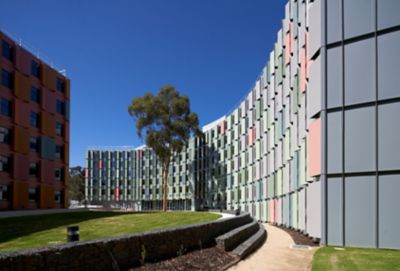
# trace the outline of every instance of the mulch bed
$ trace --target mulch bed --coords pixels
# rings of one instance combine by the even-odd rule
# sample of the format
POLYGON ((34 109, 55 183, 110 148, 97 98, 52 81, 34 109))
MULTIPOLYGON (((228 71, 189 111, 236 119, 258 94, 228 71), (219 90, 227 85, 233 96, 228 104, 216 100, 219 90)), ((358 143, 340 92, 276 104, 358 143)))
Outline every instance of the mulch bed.
POLYGON ((311 238, 305 235, 298 231, 291 229, 290 229, 283 227, 278 227, 288 233, 292 238, 296 245, 304 245, 308 246, 315 247, 319 246, 319 243, 317 243, 311 238))
POLYGON ((170 259, 154 263, 147 263, 143 266, 136 268, 128 270, 130 271, 157 271, 161 270, 170 271, 205 271, 220 270, 229 264, 236 262, 238 259, 238 257, 232 254, 214 246, 214 247, 193 251, 183 255, 170 259))

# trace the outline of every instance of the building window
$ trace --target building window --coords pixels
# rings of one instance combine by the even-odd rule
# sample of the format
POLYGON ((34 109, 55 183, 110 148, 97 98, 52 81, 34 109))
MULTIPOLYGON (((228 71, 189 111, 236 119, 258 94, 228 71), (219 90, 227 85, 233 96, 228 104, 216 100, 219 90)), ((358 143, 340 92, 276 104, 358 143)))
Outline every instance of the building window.
POLYGON ((3 40, 2 43, 2 56, 12 62, 13 60, 13 53, 12 46, 7 42, 3 40))
POLYGON ((57 85, 57 90, 63 93, 64 93, 65 85, 64 81, 60 78, 57 78, 56 87, 57 85))
POLYGON ((31 151, 36 152, 40 151, 39 150, 39 137, 30 137, 30 147, 31 151))
POLYGON ((64 154, 63 147, 59 145, 56 145, 56 149, 55 156, 57 159, 62 159, 64 158, 64 154))
POLYGON ((9 144, 11 143, 11 134, 10 129, 3 127, 0 126, 0 143, 4 143, 9 144))
POLYGON ((65 103, 59 100, 57 100, 56 105, 56 112, 62 115, 65 115, 65 103))
POLYGON ((0 185, 0 200, 8 200, 9 198, 9 190, 7 185, 2 185, 4 184, 0 185))
POLYGON ((31 101, 33 102, 40 103, 40 89, 37 88, 33 86, 31 88, 31 101))
POLYGON ((7 88, 12 89, 13 87, 12 81, 13 82, 12 78, 12 74, 6 70, 2 69, 2 86, 6 87, 7 88))
POLYGON ((39 78, 40 76, 40 67, 39 63, 33 60, 32 59, 31 66, 31 74, 36 77, 39 78))
POLYGON ((55 194, 55 202, 60 204, 61 202, 61 192, 60 191, 56 191, 55 194))
POLYGON ((58 181, 63 181, 63 172, 62 168, 56 168, 55 171, 55 180, 58 181))
POLYGON ((64 132, 64 125, 61 123, 57 122, 56 125, 56 134, 59 136, 63 136, 64 132))
POLYGON ((0 184, 0 201, 3 200, 10 200, 10 195, 9 186, 7 185, 2 184, 1 186, 0 184))
POLYGON ((7 99, 3 98, 1 100, 1 106, 0 111, 3 116, 11 117, 12 113, 11 109, 12 111, 11 101, 7 99))
POLYGON ((11 169, 11 160, 10 156, 2 156, 4 155, 0 156, 0 172, 6 172, 10 173, 11 169))
POLYGON ((29 167, 29 175, 32 177, 39 177, 39 163, 35 162, 30 162, 29 167))
POLYGON ((29 201, 32 202, 36 202, 37 200, 37 189, 35 188, 29 188, 29 201))
POLYGON ((39 128, 40 123, 39 120, 39 114, 35 112, 31 111, 30 116, 30 121, 31 127, 38 128, 39 128))

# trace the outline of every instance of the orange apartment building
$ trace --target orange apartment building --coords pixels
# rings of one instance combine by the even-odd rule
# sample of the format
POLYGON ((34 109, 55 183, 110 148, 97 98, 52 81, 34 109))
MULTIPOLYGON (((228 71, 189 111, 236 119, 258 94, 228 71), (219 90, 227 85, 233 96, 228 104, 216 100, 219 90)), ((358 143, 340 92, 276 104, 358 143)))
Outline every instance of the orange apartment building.
POLYGON ((16 209, 61 208, 66 207, 67 198, 69 153, 69 118, 70 80, 65 76, 52 68, 13 40, 4 33, 0 32, 1 51, 0 60, 1 81, 0 88, 0 210, 16 209))

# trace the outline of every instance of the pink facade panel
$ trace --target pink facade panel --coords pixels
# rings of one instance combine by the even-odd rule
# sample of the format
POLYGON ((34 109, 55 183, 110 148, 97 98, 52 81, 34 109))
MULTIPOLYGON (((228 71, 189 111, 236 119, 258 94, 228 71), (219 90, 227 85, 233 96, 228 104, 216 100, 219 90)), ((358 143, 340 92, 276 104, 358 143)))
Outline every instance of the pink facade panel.
POLYGON ((309 126, 309 132, 307 140, 307 156, 308 162, 307 164, 308 176, 312 177, 315 176, 319 176, 321 173, 321 122, 320 117, 312 122, 309 126))
POLYGON ((89 172, 88 168, 85 168, 85 177, 88 177, 89 176, 89 172))
POLYGON ((115 188, 114 190, 115 200, 118 201, 119 201, 120 197, 120 192, 119 188, 115 188))
POLYGON ((306 90, 306 82, 307 70, 306 63, 307 65, 306 58, 306 49, 304 48, 303 47, 300 51, 300 89, 301 92, 305 92, 306 90))
POLYGON ((224 134, 226 130, 227 123, 224 119, 220 124, 220 128, 221 134, 224 134))
POLYGON ((291 53, 291 32, 290 32, 286 34, 285 41, 285 63, 286 65, 290 63, 291 53))
POLYGON ((102 166, 102 160, 99 160, 98 163, 98 168, 101 169, 102 169, 103 164, 102 166))
POLYGON ((248 131, 248 139, 249 145, 252 145, 253 143, 253 128, 250 128, 248 131))

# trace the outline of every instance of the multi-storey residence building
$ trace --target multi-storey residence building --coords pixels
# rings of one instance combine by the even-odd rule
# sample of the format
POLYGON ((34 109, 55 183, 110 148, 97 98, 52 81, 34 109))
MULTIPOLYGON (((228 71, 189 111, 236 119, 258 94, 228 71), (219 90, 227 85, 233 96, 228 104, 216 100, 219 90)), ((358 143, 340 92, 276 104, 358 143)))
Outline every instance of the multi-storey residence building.
MULTIPOLYGON (((289 0, 285 8, 285 17, 266 65, 245 99, 231 112, 204 128, 204 139, 193 139, 181 155, 187 160, 177 158, 171 168, 168 199, 172 203, 184 198, 192 210, 206 206, 232 209, 241 208, 260 220, 296 229, 329 245, 388 248, 400 249, 400 216, 397 209, 400 204, 400 164, 399 153, 400 123, 397 118, 400 113, 400 90, 397 78, 399 74, 400 50, 400 0, 289 0)), ((139 157, 130 168, 136 177, 131 179, 131 186, 137 189, 134 199, 142 202, 150 198, 160 206, 161 196, 160 177, 157 171, 155 158, 148 149, 132 150, 132 156, 139 157)), ((98 166, 91 157, 100 151, 90 150, 88 154, 87 195, 90 200, 98 200, 99 180, 93 175, 98 166)), ((118 202, 118 198, 107 191, 110 181, 106 178, 105 189, 106 199, 118 202)), ((183 205, 172 205, 178 209, 183 205)), ((149 204, 146 208, 156 207, 149 204)))
POLYGON ((0 210, 11 209, 60 208, 66 207, 66 192, 68 176, 69 146, 69 115, 70 83, 69 79, 49 66, 3 32, 0 32, 1 51, 0 60, 1 81, 0 90, 0 210))

